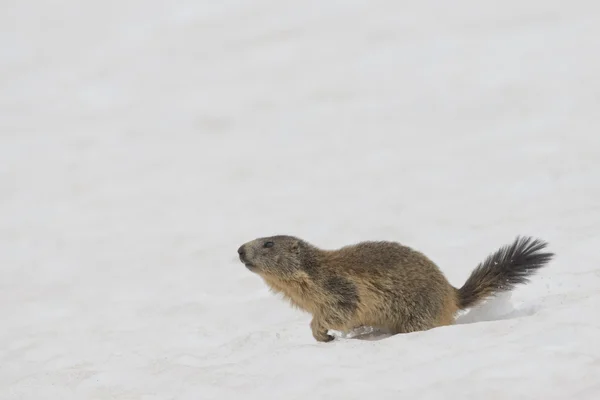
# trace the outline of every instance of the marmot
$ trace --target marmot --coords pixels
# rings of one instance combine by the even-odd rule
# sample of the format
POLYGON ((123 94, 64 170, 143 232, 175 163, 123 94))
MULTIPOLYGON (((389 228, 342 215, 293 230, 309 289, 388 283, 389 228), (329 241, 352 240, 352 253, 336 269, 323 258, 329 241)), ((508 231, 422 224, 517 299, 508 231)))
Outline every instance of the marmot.
POLYGON ((385 330, 392 334, 428 330, 436 327, 453 324, 457 311, 472 307, 482 300, 497 293, 513 289, 515 285, 526 283, 529 277, 553 258, 554 253, 542 252, 548 243, 528 237, 519 237, 510 245, 502 247, 478 265, 460 289, 453 287, 434 262, 421 253, 397 242, 377 241, 363 242, 333 250, 320 249, 297 237, 280 235, 255 239, 238 248, 239 257, 249 270, 261 276, 273 292, 283 294, 293 305, 312 314, 311 329, 316 341, 327 342, 334 339, 327 330, 347 331, 360 327, 372 327, 385 330))

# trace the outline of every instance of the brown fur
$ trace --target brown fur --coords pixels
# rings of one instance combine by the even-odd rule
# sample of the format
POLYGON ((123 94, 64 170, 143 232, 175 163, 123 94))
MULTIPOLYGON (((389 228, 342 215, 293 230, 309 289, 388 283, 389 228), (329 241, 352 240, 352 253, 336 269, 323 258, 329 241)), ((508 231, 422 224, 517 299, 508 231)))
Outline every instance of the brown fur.
POLYGON ((454 288, 447 280, 436 264, 419 252, 395 242, 365 242, 335 250, 323 250, 295 237, 287 236, 274 236, 254 240, 243 245, 238 250, 241 261, 252 271, 261 276, 273 292, 282 294, 293 305, 312 314, 311 329, 316 340, 325 342, 334 339, 328 333, 329 329, 346 331, 363 326, 375 327, 395 334, 426 330, 441 326, 453 324, 458 310, 472 306, 483 299, 497 292, 511 289, 516 283, 524 283, 527 277, 550 260, 553 254, 537 252, 546 245, 542 242, 518 239, 511 247, 502 248, 477 267, 461 289, 454 288))

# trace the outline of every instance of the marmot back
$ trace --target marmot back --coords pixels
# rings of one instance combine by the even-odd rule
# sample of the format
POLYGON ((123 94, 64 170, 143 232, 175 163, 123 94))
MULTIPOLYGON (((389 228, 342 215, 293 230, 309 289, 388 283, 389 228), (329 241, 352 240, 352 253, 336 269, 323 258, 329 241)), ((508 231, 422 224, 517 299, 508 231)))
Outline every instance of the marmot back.
POLYGON ((312 314, 311 329, 316 340, 326 342, 334 338, 327 333, 329 329, 345 331, 364 326, 379 328, 395 334, 425 330, 454 323, 457 310, 471 307, 480 301, 498 292, 511 290, 515 285, 526 282, 528 277, 551 260, 554 254, 540 252, 546 247, 546 243, 530 238, 518 238, 509 246, 505 246, 490 256, 475 269, 463 287, 459 289, 454 288, 435 264, 423 254, 408 247, 394 242, 364 242, 334 250, 322 250, 294 236, 273 236, 254 240, 243 245, 238 250, 240 260, 253 272, 259 274, 274 292, 281 293, 295 306, 312 314))

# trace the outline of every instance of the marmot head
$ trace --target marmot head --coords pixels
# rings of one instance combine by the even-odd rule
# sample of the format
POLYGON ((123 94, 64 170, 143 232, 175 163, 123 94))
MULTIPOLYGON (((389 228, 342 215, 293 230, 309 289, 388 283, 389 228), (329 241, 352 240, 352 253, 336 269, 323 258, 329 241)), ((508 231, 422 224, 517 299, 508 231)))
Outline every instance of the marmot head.
POLYGON ((301 270, 303 265, 303 251, 308 245, 303 241, 295 237, 282 235, 259 238, 244 244, 238 250, 239 258, 246 266, 250 271, 260 274, 276 276, 282 278, 291 278, 301 270))

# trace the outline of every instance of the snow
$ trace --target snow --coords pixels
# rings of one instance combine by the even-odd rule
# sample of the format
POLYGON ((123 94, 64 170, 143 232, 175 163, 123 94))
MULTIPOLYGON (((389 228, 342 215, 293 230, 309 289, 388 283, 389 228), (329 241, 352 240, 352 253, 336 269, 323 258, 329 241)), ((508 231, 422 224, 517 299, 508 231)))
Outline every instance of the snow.
POLYGON ((32 1, 2 1, 0 17, 0 399, 251 399, 597 399, 600 395, 600 134, 600 4, 595 1, 509 0, 492 4, 473 0, 408 2, 355 0, 343 2, 259 0, 251 1, 32 1), (346 333, 331 343, 315 343, 308 326, 310 316, 287 306, 237 260, 236 248, 246 240, 277 233, 296 235, 327 249, 365 240, 396 240, 424 252, 436 262, 455 286, 460 286, 480 260, 521 233, 546 239, 558 257, 527 284, 459 317, 457 325, 406 335, 371 335, 362 340, 346 333))

